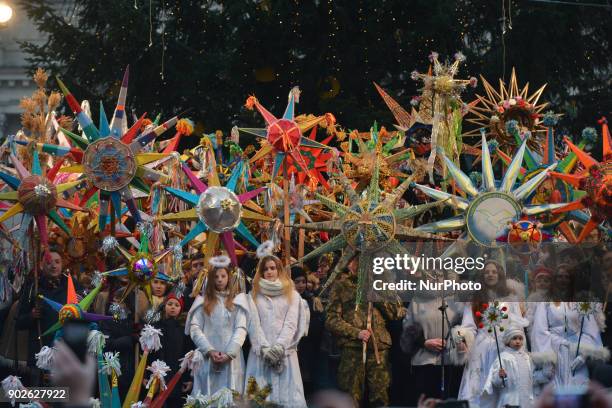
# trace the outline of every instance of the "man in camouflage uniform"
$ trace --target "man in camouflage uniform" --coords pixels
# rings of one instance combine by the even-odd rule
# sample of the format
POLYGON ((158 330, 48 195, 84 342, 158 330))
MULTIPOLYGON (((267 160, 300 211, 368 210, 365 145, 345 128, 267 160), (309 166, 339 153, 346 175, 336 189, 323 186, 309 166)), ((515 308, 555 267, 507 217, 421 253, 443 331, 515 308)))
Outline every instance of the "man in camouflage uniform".
POLYGON ((340 361, 337 377, 338 385, 340 389, 350 394, 359 405, 363 396, 364 382, 367 378, 369 401, 371 407, 387 406, 389 401, 388 392, 390 381, 390 372, 388 358, 388 351, 391 346, 391 337, 386 328, 386 320, 396 320, 401 318, 403 310, 401 303, 379 302, 373 304, 371 322, 371 331, 367 329, 368 304, 364 303, 356 309, 357 277, 357 258, 353 258, 348 265, 348 273, 344 273, 333 285, 329 297, 329 302, 326 309, 327 315, 326 326, 337 338, 338 345, 341 350, 340 361), (375 339, 381 363, 377 363, 373 344, 375 339), (366 364, 363 364, 363 342, 367 342, 366 364))

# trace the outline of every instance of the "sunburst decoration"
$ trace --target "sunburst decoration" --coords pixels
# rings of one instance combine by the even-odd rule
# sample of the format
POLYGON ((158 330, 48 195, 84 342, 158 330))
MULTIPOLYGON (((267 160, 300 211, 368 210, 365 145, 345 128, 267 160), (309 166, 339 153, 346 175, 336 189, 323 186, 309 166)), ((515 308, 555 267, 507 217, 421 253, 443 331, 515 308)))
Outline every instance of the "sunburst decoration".
POLYGON ((343 254, 333 274, 326 283, 324 290, 332 283, 339 272, 354 255, 359 255, 357 304, 362 302, 369 272, 371 272, 372 258, 382 253, 397 254, 407 253, 406 249, 400 244, 399 239, 445 239, 436 235, 406 226, 402 222, 438 205, 438 202, 399 209, 395 209, 398 202, 413 181, 412 176, 408 178, 392 192, 388 194, 382 200, 379 188, 379 166, 375 166, 370 183, 364 194, 358 195, 342 170, 336 176, 345 189, 349 204, 345 205, 334 201, 320 194, 314 194, 321 203, 334 212, 337 217, 334 220, 295 225, 294 227, 310 230, 334 232, 339 234, 300 259, 301 263, 334 251, 343 249, 343 254))
POLYGON ((608 224, 612 216, 612 140, 610 136, 607 120, 605 117, 601 119, 603 143, 602 162, 598 161, 567 139, 564 140, 585 169, 573 174, 551 173, 553 177, 560 179, 585 192, 583 197, 554 210, 553 213, 573 212, 578 215, 582 214, 581 218, 587 221, 576 242, 582 242, 587 238, 593 229, 598 228, 609 235, 612 235, 612 231, 608 224), (588 214, 581 211, 588 210, 588 214))
POLYGON ((57 210, 61 208, 83 211, 81 207, 63 198, 63 193, 79 185, 82 181, 75 181, 58 184, 53 183, 61 162, 44 174, 40 162, 37 149, 32 152, 32 168, 28 171, 22 162, 16 157, 14 153, 10 153, 10 158, 16 170, 17 177, 4 172, 0 172, 0 178, 15 191, 0 193, 0 200, 14 202, 0 218, 0 223, 18 214, 23 213, 20 230, 17 235, 17 240, 24 249, 28 229, 32 221, 35 221, 39 231, 40 239, 43 248, 47 249, 49 237, 47 227, 47 217, 52 221, 70 237, 70 230, 61 217, 57 210))
POLYGON ((523 161, 527 140, 524 140, 514 156, 502 180, 498 185, 495 180, 487 141, 483 132, 482 137, 482 185, 479 190, 466 174, 442 153, 442 157, 446 163, 448 169, 458 188, 466 194, 466 198, 441 191, 422 185, 415 186, 430 197, 440 200, 444 200, 461 214, 451 218, 423 225, 416 229, 426 232, 444 232, 460 230, 466 230, 470 239, 484 246, 496 246, 496 240, 507 227, 509 223, 518 221, 523 215, 534 216, 556 208, 563 207, 563 203, 526 206, 523 202, 540 184, 552 169, 556 167, 554 163, 518 187, 514 187, 523 161))
POLYGON ((257 109, 263 117, 266 123, 266 128, 239 128, 240 131, 252 134, 262 139, 262 146, 249 161, 253 163, 269 155, 274 155, 274 164, 271 178, 274 180, 282 163, 284 163, 287 156, 291 156, 295 163, 300 166, 307 175, 309 186, 314 189, 318 180, 309 167, 300 150, 300 146, 304 146, 326 150, 330 147, 304 136, 303 133, 319 124, 324 123, 329 127, 333 127, 336 119, 330 114, 307 118, 298 122, 295 117, 295 103, 299 102, 300 91, 298 87, 294 87, 289 94, 287 107, 281 119, 276 117, 260 104, 255 96, 250 96, 247 100, 245 106, 249 109, 257 109))
POLYGON ((129 66, 125 72, 113 118, 109 124, 102 106, 100 106, 100 118, 99 129, 95 127, 91 119, 82 109, 76 99, 59 78, 58 83, 71 109, 76 116, 87 139, 64 129, 61 131, 81 150, 74 156, 78 164, 62 168, 60 172, 83 173, 92 186, 82 195, 81 204, 86 203, 96 192, 100 191, 99 216, 99 229, 104 230, 107 220, 107 215, 113 211, 117 219, 121 216, 121 200, 125 201, 135 222, 142 222, 130 187, 134 187, 146 193, 150 190, 145 181, 154 182, 167 179, 165 175, 149 168, 144 165, 153 162, 167 156, 162 153, 146 153, 141 150, 157 137, 176 124, 178 120, 176 116, 150 130, 138 135, 146 114, 142 115, 127 131, 125 107, 129 72, 129 66), (113 209, 109 213, 109 206, 113 209))
POLYGON ((507 130, 507 123, 512 120, 516 121, 521 134, 525 131, 532 132, 534 136, 528 143, 530 148, 536 151, 541 151, 538 135, 546 133, 546 128, 540 121, 541 113, 549 103, 538 103, 546 84, 529 95, 529 83, 519 89, 516 73, 513 67, 510 79, 510 85, 506 84, 503 80, 499 79, 499 89, 497 89, 481 76, 481 80, 485 89, 486 96, 476 95, 478 104, 470 104, 468 109, 474 116, 465 120, 469 123, 476 124, 476 128, 463 134, 464 137, 479 137, 480 127, 488 129, 489 140, 497 140, 502 148, 511 153, 522 144, 522 140, 507 130))

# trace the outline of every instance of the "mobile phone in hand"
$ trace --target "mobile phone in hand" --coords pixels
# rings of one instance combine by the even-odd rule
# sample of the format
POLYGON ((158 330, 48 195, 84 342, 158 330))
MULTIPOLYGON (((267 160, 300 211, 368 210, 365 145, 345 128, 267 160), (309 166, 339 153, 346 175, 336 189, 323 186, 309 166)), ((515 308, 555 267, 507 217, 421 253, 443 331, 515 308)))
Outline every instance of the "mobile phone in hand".
POLYGON ((85 362, 88 346, 88 338, 90 330, 89 327, 89 323, 81 320, 69 320, 64 323, 63 330, 64 334, 63 338, 65 342, 75 354, 81 362, 85 362))

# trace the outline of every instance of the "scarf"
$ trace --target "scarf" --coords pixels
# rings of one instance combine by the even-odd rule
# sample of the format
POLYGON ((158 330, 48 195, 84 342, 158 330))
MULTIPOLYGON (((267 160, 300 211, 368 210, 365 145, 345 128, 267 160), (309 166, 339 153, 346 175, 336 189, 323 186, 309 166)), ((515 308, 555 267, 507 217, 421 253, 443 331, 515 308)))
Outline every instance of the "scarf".
POLYGON ((278 279, 274 281, 267 280, 263 278, 259 280, 259 285, 261 293, 267 296, 274 297, 278 296, 283 294, 284 284, 278 279))

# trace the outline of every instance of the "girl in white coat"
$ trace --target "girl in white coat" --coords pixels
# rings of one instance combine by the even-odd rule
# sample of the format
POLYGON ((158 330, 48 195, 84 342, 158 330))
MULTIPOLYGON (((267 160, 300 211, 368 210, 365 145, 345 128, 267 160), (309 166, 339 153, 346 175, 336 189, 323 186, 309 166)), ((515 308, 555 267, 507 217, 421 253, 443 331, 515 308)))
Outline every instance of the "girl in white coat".
POLYGON ((564 387, 570 385, 584 385, 589 381, 588 369, 586 364, 587 360, 606 362, 610 353, 602 344, 601 335, 604 319, 600 310, 585 317, 581 337, 580 330, 582 318, 578 310, 578 303, 570 302, 544 302, 538 304, 535 313, 533 325, 533 338, 532 349, 539 352, 551 350, 556 353, 558 362, 553 382, 556 387, 564 387), (580 336, 580 348, 578 348, 578 341, 580 336))
POLYGON ((210 396, 220 389, 226 387, 242 394, 244 386, 244 360, 241 348, 247 333, 247 313, 243 306, 233 304, 237 286, 230 283, 229 258, 221 256, 210 259, 212 267, 209 273, 203 296, 197 296, 189 312, 185 326, 186 333, 190 335, 195 345, 205 357, 204 363, 198 372, 194 373, 194 383, 192 395, 200 394, 210 396))
MULTIPOLYGON (((261 256, 253 282, 252 292, 247 295, 239 295, 235 302, 248 305, 249 311, 249 321, 248 325, 249 337, 252 345, 247 363, 246 382, 252 375, 260 387, 270 385, 272 390, 268 400, 285 407, 297 408, 306 406, 297 353, 298 342, 307 332, 309 321, 309 312, 307 304, 294 289, 290 278, 280 259, 271 254, 265 255, 260 247, 257 254, 261 256)), ((264 243, 265 247, 271 243, 264 243)))

